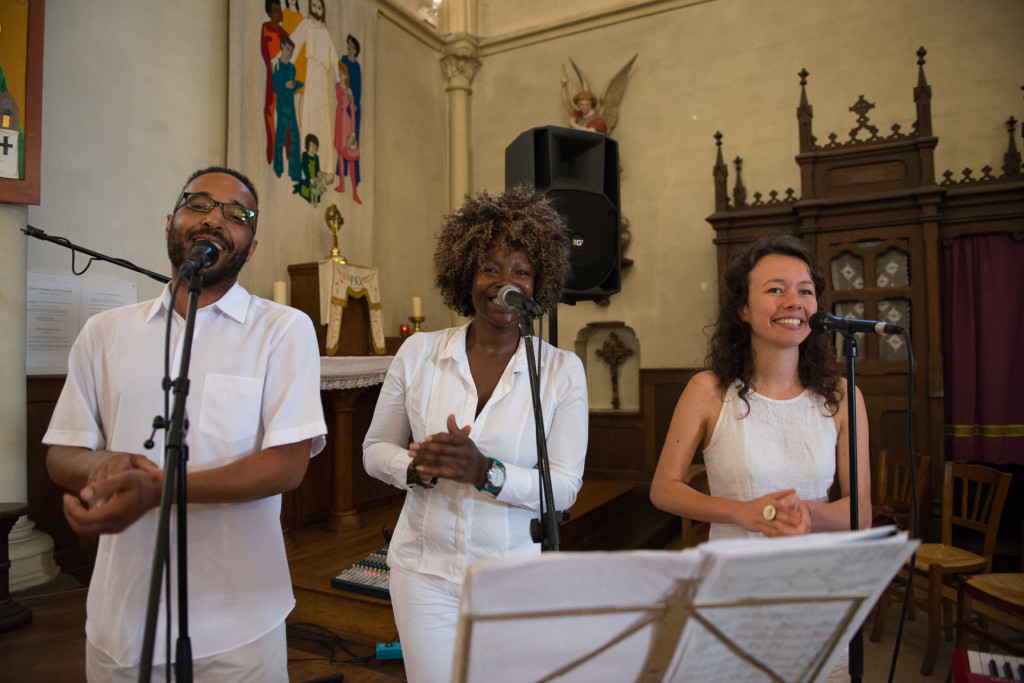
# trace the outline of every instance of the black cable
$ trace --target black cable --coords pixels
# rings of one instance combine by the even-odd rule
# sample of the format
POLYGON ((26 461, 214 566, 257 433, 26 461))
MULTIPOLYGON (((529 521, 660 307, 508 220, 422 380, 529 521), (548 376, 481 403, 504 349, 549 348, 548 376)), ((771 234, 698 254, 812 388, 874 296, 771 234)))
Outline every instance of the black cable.
POLYGON ((341 636, 332 630, 321 625, 308 622, 300 622, 287 625, 292 628, 307 630, 303 635, 292 634, 290 640, 306 640, 322 646, 330 651, 330 657, 313 657, 301 660, 293 659, 289 661, 309 661, 318 660, 341 664, 365 664, 375 659, 375 654, 365 655, 358 655, 350 650, 341 636), (336 650, 343 651, 350 659, 339 659, 335 657, 336 650), (319 635, 323 637, 322 641, 315 637, 319 635))
MULTIPOLYGON (((908 351, 908 400, 907 421, 911 486, 913 527, 911 531, 913 538, 919 538, 920 512, 918 496, 918 477, 914 447, 915 443, 913 425, 913 407, 915 386, 914 375, 914 359, 912 346, 908 332, 904 330, 903 335, 908 351)), ((888 681, 893 682, 904 625, 908 609, 915 571, 916 549, 909 559, 908 575, 892 658, 888 681)))

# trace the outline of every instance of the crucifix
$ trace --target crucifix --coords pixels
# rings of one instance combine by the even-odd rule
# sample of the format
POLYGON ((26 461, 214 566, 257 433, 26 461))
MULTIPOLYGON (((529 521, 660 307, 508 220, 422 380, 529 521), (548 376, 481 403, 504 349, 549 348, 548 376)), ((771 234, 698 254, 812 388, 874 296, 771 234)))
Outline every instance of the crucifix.
POLYGON ((618 392, 618 366, 633 354, 633 350, 621 342, 615 332, 611 332, 608 338, 600 349, 596 350, 595 354, 607 363, 610 367, 612 387, 612 409, 618 409, 620 404, 618 392))

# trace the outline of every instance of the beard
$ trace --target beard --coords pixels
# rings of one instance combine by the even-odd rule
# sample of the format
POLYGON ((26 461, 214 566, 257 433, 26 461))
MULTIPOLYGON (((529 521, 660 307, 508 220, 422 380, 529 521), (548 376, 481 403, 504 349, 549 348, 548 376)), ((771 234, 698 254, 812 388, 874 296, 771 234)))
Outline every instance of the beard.
MULTIPOLYGON (((242 248, 229 251, 221 251, 215 264, 202 270, 204 287, 213 287, 236 279, 246 261, 252 238, 242 248)), ((179 271, 188 258, 192 243, 191 239, 172 229, 167 241, 168 256, 173 267, 179 271)))

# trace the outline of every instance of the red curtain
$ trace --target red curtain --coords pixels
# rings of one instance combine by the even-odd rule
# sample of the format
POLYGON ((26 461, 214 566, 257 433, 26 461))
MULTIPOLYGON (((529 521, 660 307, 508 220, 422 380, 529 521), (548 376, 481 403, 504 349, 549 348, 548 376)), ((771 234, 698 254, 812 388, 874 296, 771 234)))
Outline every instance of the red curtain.
POLYGON ((959 462, 981 462, 995 465, 1024 464, 1024 241, 1016 241, 1009 233, 960 237, 941 251, 942 327, 947 459, 959 462))

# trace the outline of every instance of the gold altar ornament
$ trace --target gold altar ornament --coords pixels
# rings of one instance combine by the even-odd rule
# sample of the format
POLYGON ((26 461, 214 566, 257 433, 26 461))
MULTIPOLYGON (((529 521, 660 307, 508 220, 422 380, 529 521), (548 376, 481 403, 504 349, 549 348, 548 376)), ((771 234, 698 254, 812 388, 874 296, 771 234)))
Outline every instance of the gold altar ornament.
POLYGON ((344 220, 337 206, 334 203, 327 208, 325 215, 325 219, 329 229, 332 233, 333 239, 331 252, 329 258, 333 261, 342 264, 347 264, 346 258, 340 254, 338 239, 338 234, 344 222, 344 220))

